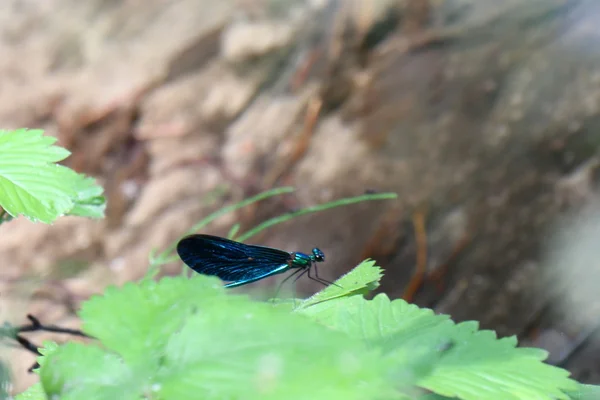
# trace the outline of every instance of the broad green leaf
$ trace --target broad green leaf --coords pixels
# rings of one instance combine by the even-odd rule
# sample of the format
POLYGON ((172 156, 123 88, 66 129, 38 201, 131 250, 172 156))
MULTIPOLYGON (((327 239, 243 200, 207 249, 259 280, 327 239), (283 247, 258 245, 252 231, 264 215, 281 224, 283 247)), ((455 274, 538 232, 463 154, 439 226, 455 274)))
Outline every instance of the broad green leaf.
POLYGON ((157 283, 146 281, 140 285, 129 284, 120 289, 110 288, 103 297, 92 298, 83 307, 84 330, 101 340, 103 348, 73 344, 62 347, 50 356, 42 369, 42 382, 49 393, 63 399, 116 398, 125 399, 139 397, 182 400, 191 399, 328 399, 403 398, 396 391, 397 379, 390 379, 388 365, 381 356, 360 341, 312 322, 303 316, 280 311, 265 303, 253 302, 242 296, 226 295, 218 279, 200 276, 192 279, 166 278, 157 283))
POLYGON ((375 261, 369 260, 365 260, 360 264, 342 277, 335 281, 335 285, 330 285, 323 290, 303 301, 298 305, 297 310, 305 309, 316 304, 343 297, 347 297, 357 295, 364 295, 378 287, 380 279, 383 276, 381 267, 375 266, 375 261))
MULTIPOLYGON (((14 400, 48 400, 44 390, 43 385, 39 382, 29 387, 25 392, 24 392, 16 396, 14 400)), ((37 357, 37 361, 40 366, 42 366, 46 363, 47 357, 54 353, 58 348, 58 343, 51 341, 44 341, 42 346, 39 350, 42 355, 37 357)), ((33 370, 34 373, 39 374, 41 367, 33 370)))
MULTIPOLYGON (((38 357, 37 358, 37 363, 41 366, 43 366, 47 359, 47 357, 56 352, 59 347, 59 346, 56 342, 47 340, 43 342, 42 346, 39 350, 42 355, 38 357)), ((37 372, 40 369, 36 369, 37 372)))
POLYGON ((33 221, 52 222, 58 217, 66 214, 99 217, 103 216, 103 206, 102 189, 94 184, 91 179, 78 174, 68 168, 54 163, 64 160, 70 153, 66 150, 53 145, 56 141, 54 137, 44 136, 42 130, 32 130, 21 129, 13 131, 0 131, 0 202, 0 206, 12 217, 23 215, 33 221))
POLYGON ((456 324, 452 332, 452 338, 457 345, 441 359, 434 372, 420 382, 421 386, 448 397, 455 396, 466 399, 477 399, 484 398, 494 400, 541 399, 569 399, 565 392, 576 387, 576 383, 568 378, 568 371, 543 363, 548 353, 540 349, 528 348, 516 348, 517 342, 515 337, 497 339, 495 332, 486 330, 478 331, 476 322, 456 324))
MULTIPOLYGON (((512 337, 500 339, 491 331, 478 331, 477 323, 469 322, 454 324, 447 316, 435 315, 431 310, 421 309, 402 300, 391 301, 384 295, 378 295, 370 302, 358 296, 320 303, 300 311, 333 329, 342 331, 353 337, 360 338, 390 357, 398 360, 399 365, 405 364, 408 357, 415 354, 427 359, 428 351, 438 351, 443 353, 432 369, 419 380, 418 385, 440 395, 465 399, 515 400, 520 399, 569 399, 565 392, 576 388, 575 382, 569 379, 567 371, 542 363, 547 353, 538 349, 516 348, 516 339, 512 337)), ((428 368, 425 362, 420 368, 428 368)))
POLYGON ((42 385, 38 382, 31 386, 25 391, 15 396, 15 400, 48 400, 42 385))
POLYGON ((436 316, 431 310, 421 309, 414 305, 404 302, 398 303, 393 307, 373 307, 386 298, 380 295, 370 302, 359 296, 340 298, 315 304, 299 311, 318 322, 336 330, 340 330, 354 338, 362 340, 374 348, 378 348, 385 355, 395 361, 396 369, 395 373, 404 381, 413 383, 430 372, 443 350, 449 343, 447 327, 451 322, 447 316, 436 316), (397 346, 395 341, 403 342, 403 346, 397 346))
POLYGON ((209 398, 218 393, 226 398, 245 399, 366 399, 378 393, 392 395, 393 387, 390 381, 386 382, 386 369, 375 354, 369 352, 357 342, 291 314, 277 312, 273 309, 257 303, 243 309, 233 304, 221 305, 217 313, 206 314, 200 318, 195 318, 173 336, 166 350, 165 373, 161 374, 162 389, 160 393, 167 398, 180 399, 191 393, 197 393, 198 398, 209 398))
POLYGON ((390 302, 385 295, 378 295, 370 302, 359 296, 338 299, 322 302, 298 311, 331 328, 342 331, 353 337, 381 346, 393 337, 399 340, 422 337, 425 332, 430 332, 435 328, 442 324, 448 323, 450 317, 443 315, 435 315, 431 309, 422 309, 415 305, 402 301, 390 302))
POLYGON ((106 201, 103 195, 103 189, 101 186, 97 185, 95 179, 78 173, 77 178, 74 178, 74 186, 76 194, 73 208, 68 213, 68 215, 95 218, 104 218, 106 206, 106 201))
MULTIPOLYGON (((153 349, 163 347, 171 334, 182 326, 186 318, 206 302, 212 302, 225 296, 225 289, 217 278, 196 275, 187 283, 175 278, 163 278, 160 283, 150 280, 144 280, 141 284, 127 283, 122 288, 112 287, 107 288, 103 296, 95 296, 82 305, 80 315, 83 320, 83 331, 101 341, 105 347, 121 355, 126 361, 135 360, 152 353, 153 349)), ((229 301, 239 300, 239 296, 230 296, 229 301)))
POLYGON ((73 199, 76 194, 71 181, 64 179, 68 168, 53 164, 66 158, 70 153, 66 150, 52 144, 57 140, 53 137, 43 136, 42 130, 29 130, 22 129, 14 131, 0 131, 0 190, 0 205, 13 217, 23 215, 34 221, 51 222, 59 216, 68 212, 73 207, 73 199))
POLYGON ((572 391, 567 392, 571 400, 595 400, 600 399, 600 386, 593 385, 579 384, 577 389, 572 391))
POLYGON ((418 400, 456 400, 456 398, 451 398, 432 393, 427 393, 429 394, 422 395, 418 397, 415 398, 418 400))
POLYGON ((138 400, 143 392, 144 380, 142 376, 137 376, 130 366, 122 362, 119 356, 108 352, 98 347, 71 342, 64 345, 47 357, 46 363, 41 369, 40 378, 45 391, 52 399, 54 395, 62 400, 78 400, 82 399, 109 400, 119 399, 126 400, 138 400))

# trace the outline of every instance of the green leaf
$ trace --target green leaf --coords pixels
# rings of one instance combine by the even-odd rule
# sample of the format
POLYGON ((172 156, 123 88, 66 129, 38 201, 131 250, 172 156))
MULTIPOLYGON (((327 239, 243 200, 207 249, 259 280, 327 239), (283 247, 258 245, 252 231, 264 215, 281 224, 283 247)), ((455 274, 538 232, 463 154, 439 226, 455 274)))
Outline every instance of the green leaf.
POLYGON ((38 382, 31 386, 25 391, 15 396, 15 400, 47 400, 47 397, 45 393, 42 385, 38 382))
POLYGON ((568 394, 571 400, 595 400, 600 399, 600 386, 593 385, 579 384, 577 390, 569 391, 568 394))
POLYGON ((569 399, 565 392, 576 387, 576 383, 568 378, 568 371, 543 363, 548 353, 542 350, 531 348, 516 348, 517 340, 513 337, 498 339, 493 331, 477 331, 477 322, 456 324, 452 333, 452 338, 457 344, 440 362, 433 373, 420 382, 421 386, 440 394, 451 397, 455 396, 466 399, 478 399, 482 398, 503 400, 522 399, 569 399))
POLYGON ((375 266, 375 261, 369 260, 365 260, 360 264, 342 277, 335 281, 335 285, 330 285, 323 290, 303 301, 297 307, 298 310, 310 307, 316 304, 343 297, 347 297, 357 295, 364 295, 375 289, 379 286, 379 282, 383 275, 381 267, 375 266))
MULTIPOLYGON (((36 361, 40 366, 40 367, 44 365, 47 359, 47 357, 56 352, 59 347, 57 343, 53 341, 45 340, 42 344, 42 348, 39 348, 39 352, 41 353, 41 356, 38 356, 36 361)), ((39 368, 35 370, 35 371, 39 371, 39 368)))
MULTIPOLYGON (((140 284, 128 283, 121 288, 113 287, 107 288, 103 296, 95 296, 83 304, 80 314, 83 320, 83 331, 101 341, 105 347, 119 354, 126 360, 136 360, 157 348, 165 346, 170 334, 181 327, 187 317, 205 302, 214 302, 218 297, 225 298, 225 291, 220 280, 216 278, 197 275, 191 279, 189 284, 182 283, 178 278, 165 278, 159 283, 147 279, 140 284), (197 292, 203 293, 200 297, 197 292)), ((230 301, 240 298, 232 296, 230 301)))
POLYGON ((119 399, 128 400, 139 400, 143 379, 139 376, 115 354, 111 354, 96 346, 88 346, 78 343, 71 342, 62 346, 47 358, 47 363, 41 369, 40 377, 45 391, 50 397, 56 396, 63 400, 95 399, 100 400, 104 399, 109 400, 119 399))
POLYGON ((0 205, 12 216, 24 215, 34 221, 50 222, 69 211, 73 205, 73 197, 77 194, 68 179, 63 179, 68 168, 53 164, 64 159, 70 154, 67 150, 52 145, 57 139, 43 135, 43 131, 21 129, 14 131, 0 131, 0 190, 0 205))
POLYGON ((431 310, 421 309, 402 300, 391 301, 384 295, 378 295, 370 302, 358 296, 319 303, 300 311, 328 327, 344 332, 353 337, 360 338, 374 348, 378 348, 389 357, 397 360, 399 368, 416 354, 426 361, 432 351, 442 353, 438 361, 412 366, 425 372, 418 382, 419 386, 440 395, 468 400, 473 399, 507 400, 526 399, 568 399, 564 391, 575 389, 575 382, 569 379, 567 371, 543 363, 546 353, 540 349, 516 348, 516 341, 514 337, 498 339, 493 331, 478 331, 476 322, 455 324, 446 316, 434 314, 431 310))
POLYGON ((213 393, 226 398, 263 399, 365 399, 376 393, 392 392, 393 386, 384 379, 386 372, 383 363, 379 363, 375 354, 369 352, 357 342, 291 314, 276 312, 263 304, 256 303, 241 309, 233 304, 221 305, 217 313, 194 319, 175 335, 166 350, 167 358, 165 364, 172 372, 162 375, 163 395, 168 398, 178 399, 195 392, 201 398, 211 398, 213 393))
MULTIPOLYGON (((16 396, 14 400, 47 400, 46 394, 41 383, 38 382, 30 387, 24 392, 16 396)), ((37 363, 41 366, 33 370, 34 373, 39 374, 41 367, 47 362, 47 357, 56 352, 59 346, 56 342, 46 340, 43 343, 43 345, 39 350, 42 355, 37 357, 37 363)))
POLYGON ((81 312, 85 331, 101 340, 103 348, 72 343, 61 347, 49 357, 42 369, 42 382, 47 392, 62 399, 154 398, 183 400, 190 399, 331 399, 400 398, 395 389, 397 382, 389 378, 388 365, 378 353, 359 341, 314 323, 304 316, 278 310, 265 303, 252 302, 245 296, 227 294, 218 279, 199 275, 191 279, 165 278, 159 282, 145 281, 141 285, 128 284, 119 289, 110 287, 102 297, 95 297, 84 304, 81 312))
POLYGON ((456 400, 456 398, 451 398, 432 393, 430 393, 423 395, 415 398, 418 400, 456 400))
POLYGON ((74 172, 68 168, 54 163, 64 160, 70 153, 66 149, 53 145, 56 141, 54 137, 44 136, 42 130, 32 130, 20 129, 13 131, 0 131, 0 201, 0 206, 13 217, 23 215, 31 220, 50 223, 60 216, 67 214, 89 216, 103 216, 103 207, 102 190, 87 178, 74 172))
POLYGON ((106 201, 103 195, 103 189, 101 186, 97 185, 95 179, 81 174, 77 174, 77 178, 74 179, 74 188, 76 192, 76 196, 74 200, 74 205, 67 215, 95 218, 104 218, 106 206, 106 201))

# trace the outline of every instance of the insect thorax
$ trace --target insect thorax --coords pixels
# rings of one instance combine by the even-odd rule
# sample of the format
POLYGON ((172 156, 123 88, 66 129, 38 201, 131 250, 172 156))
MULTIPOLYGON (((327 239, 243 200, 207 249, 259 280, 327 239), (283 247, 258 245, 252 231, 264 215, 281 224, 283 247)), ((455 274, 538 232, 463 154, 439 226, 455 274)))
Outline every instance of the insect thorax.
POLYGON ((296 253, 292 253, 293 258, 292 260, 291 267, 294 268, 305 268, 311 266, 313 262, 312 258, 308 255, 300 252, 294 252, 296 253))

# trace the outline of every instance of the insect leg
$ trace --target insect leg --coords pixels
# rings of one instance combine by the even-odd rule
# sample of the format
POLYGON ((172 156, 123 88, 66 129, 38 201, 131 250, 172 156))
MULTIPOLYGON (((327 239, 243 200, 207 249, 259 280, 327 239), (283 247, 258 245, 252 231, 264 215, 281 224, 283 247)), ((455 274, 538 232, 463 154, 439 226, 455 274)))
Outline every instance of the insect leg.
POLYGON ((279 285, 279 286, 274 297, 276 298, 284 283, 288 281, 291 278, 295 276, 299 273, 300 273, 293 282, 296 282, 300 277, 306 273, 306 270, 302 269, 298 269, 284 279, 282 281, 279 285))
POLYGON ((341 288, 342 287, 338 285, 333 282, 328 281, 318 276, 318 268, 316 264, 315 263, 312 267, 315 271, 315 277, 311 276, 310 272, 311 268, 308 268, 308 278, 312 280, 320 283, 326 286, 330 285, 334 285, 341 288))

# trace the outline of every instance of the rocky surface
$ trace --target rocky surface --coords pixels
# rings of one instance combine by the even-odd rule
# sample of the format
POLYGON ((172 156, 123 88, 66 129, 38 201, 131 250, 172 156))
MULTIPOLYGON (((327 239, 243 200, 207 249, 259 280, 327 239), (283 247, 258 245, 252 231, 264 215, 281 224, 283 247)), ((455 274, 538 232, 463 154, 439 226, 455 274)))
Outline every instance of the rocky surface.
MULTIPOLYGON (((104 222, 66 218, 51 226, 34 225, 22 219, 0 226, 2 318, 20 324, 27 311, 43 317, 44 322, 77 326, 73 311, 81 301, 110 284, 119 284, 143 276, 151 248, 164 248, 215 208, 277 185, 292 184, 299 190, 292 198, 266 202, 251 210, 219 219, 208 231, 221 235, 238 220, 244 229, 267 217, 300 207, 374 189, 398 192, 399 201, 353 206, 304 217, 271 229, 255 241, 287 249, 308 249, 317 244, 328 254, 325 278, 332 279, 368 255, 387 270, 381 290, 395 297, 404 296, 417 259, 427 267, 425 286, 409 297, 459 320, 476 319, 503 334, 518 334, 526 343, 551 348, 552 361, 567 367, 588 382, 600 382, 595 359, 599 345, 595 327, 597 295, 579 287, 597 268, 593 251, 583 262, 566 250, 579 244, 591 250, 596 233, 564 219, 597 210, 598 122, 600 99, 599 7, 594 0, 455 0, 442 2, 422 0, 382 0, 370 2, 280 0, 75 2, 71 0, 33 1, 6 0, 0 15, 0 120, 3 128, 43 128, 74 153, 67 163, 79 171, 95 175, 106 188, 109 207, 104 222), (550 252, 552 240, 568 227, 589 240, 568 241, 562 258, 550 252), (418 257, 417 239, 421 231, 427 237, 427 260, 418 257), (579 266, 567 279, 560 274, 579 266)), ((23 373, 34 359, 20 350, 10 350, 18 392, 36 378, 23 373)), ((316 290, 307 282, 299 282, 300 290, 316 290)), ((165 266, 163 273, 177 272, 178 265, 165 266)))

